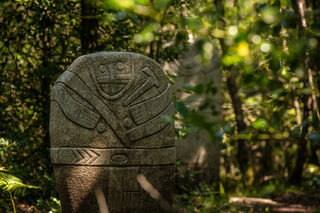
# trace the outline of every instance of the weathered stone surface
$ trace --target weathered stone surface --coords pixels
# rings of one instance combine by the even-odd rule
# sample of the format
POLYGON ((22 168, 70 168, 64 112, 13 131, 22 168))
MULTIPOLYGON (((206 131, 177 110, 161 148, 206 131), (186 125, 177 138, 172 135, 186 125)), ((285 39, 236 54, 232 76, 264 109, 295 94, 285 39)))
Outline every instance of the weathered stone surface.
POLYGON ((77 212, 98 212, 99 208, 94 189, 102 189, 110 212, 163 212, 160 206, 141 187, 137 181, 137 176, 141 174, 170 202, 170 187, 173 181, 175 156, 174 141, 174 124, 166 122, 163 117, 174 113, 170 86, 160 66, 151 59, 142 55, 133 53, 107 52, 100 52, 79 57, 58 79, 52 90, 51 99, 50 120, 51 158, 63 211, 68 213, 77 212))
MULTIPOLYGON (((220 60, 216 50, 213 51, 213 55, 211 60, 208 64, 204 64, 199 58, 200 54, 199 44, 196 42, 191 42, 189 51, 188 51, 181 55, 181 57, 173 62, 164 64, 164 70, 172 74, 176 74, 177 76, 173 85, 173 93, 179 98, 191 109, 196 109, 200 114, 204 115, 207 120, 219 124, 221 121, 221 96, 220 91, 221 77, 219 60, 220 60), (195 95, 184 92, 183 88, 186 83, 194 86, 198 84, 208 84, 210 81, 217 90, 217 94, 195 95), (203 102, 206 97, 208 99, 215 104, 217 115, 213 116, 211 109, 202 110, 198 110, 199 105, 203 102)), ((210 183, 219 179, 220 153, 219 143, 212 141, 204 130, 199 130, 201 131, 188 132, 186 138, 176 140, 176 150, 177 158, 181 163, 180 165, 182 170, 189 168, 200 171, 202 175, 202 180, 210 183)))

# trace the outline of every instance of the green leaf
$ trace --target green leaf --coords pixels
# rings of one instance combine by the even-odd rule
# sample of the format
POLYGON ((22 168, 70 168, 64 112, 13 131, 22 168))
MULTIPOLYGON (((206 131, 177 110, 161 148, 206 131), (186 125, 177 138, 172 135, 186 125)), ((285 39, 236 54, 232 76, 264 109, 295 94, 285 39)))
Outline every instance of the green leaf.
POLYGON ((255 129, 260 129, 268 127, 268 124, 266 120, 261 118, 258 119, 252 123, 252 124, 255 129))
POLYGON ((312 133, 308 135, 307 138, 313 143, 315 143, 320 145, 320 133, 312 133))
POLYGON ((220 181, 219 188, 219 193, 223 198, 225 195, 225 191, 223 186, 221 182, 220 181))
POLYGON ((187 118, 189 114, 189 110, 186 105, 182 102, 179 102, 175 103, 175 110, 181 114, 184 118, 187 118))
POLYGON ((133 0, 123 0, 119 1, 115 0, 107 0, 109 1, 105 1, 105 4, 106 8, 114 9, 118 10, 133 9, 135 6, 135 1, 133 0))
POLYGON ((26 189, 39 189, 41 188, 36 186, 25 184, 20 179, 13 175, 9 174, 7 170, 3 169, 0 168, 0 188, 5 189, 3 190, 12 192, 17 195, 24 195, 26 189))
POLYGON ((223 64, 226 66, 230 66, 238 63, 242 61, 242 59, 239 55, 235 55, 229 56, 231 55, 227 55, 223 57, 222 60, 223 64))
POLYGON ((277 22, 278 20, 279 22, 279 11, 278 13, 279 9, 278 8, 274 8, 268 7, 263 10, 262 10, 261 14, 262 16, 262 20, 267 24, 272 24, 277 22))
POLYGON ((168 5, 173 1, 171 0, 155 0, 154 3, 155 7, 158 9, 163 10, 168 7, 168 5))
POLYGON ((201 94, 203 93, 205 88, 203 84, 199 84, 195 86, 191 85, 187 83, 185 85, 184 83, 184 88, 186 92, 191 92, 189 93, 193 92, 197 94, 201 94))

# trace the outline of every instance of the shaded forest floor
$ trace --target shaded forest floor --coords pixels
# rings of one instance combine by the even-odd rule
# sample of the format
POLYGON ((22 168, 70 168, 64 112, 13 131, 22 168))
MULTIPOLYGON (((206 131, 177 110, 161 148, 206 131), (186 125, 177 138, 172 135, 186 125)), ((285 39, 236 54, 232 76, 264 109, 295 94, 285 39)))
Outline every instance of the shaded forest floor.
POLYGON ((246 212, 320 212, 320 194, 316 194, 303 192, 289 192, 283 195, 272 196, 269 198, 244 197, 229 197, 229 203, 239 207, 239 210, 246 212))
MULTIPOLYGON (((298 212, 296 213, 303 212, 320 212, 320 192, 319 194, 304 192, 289 192, 282 195, 274 195, 270 197, 266 198, 250 197, 234 197, 236 196, 229 197, 228 203, 226 207, 216 211, 215 209, 195 211, 193 212, 258 212, 298 212)), ((24 203, 18 203, 17 206, 17 213, 40 213, 45 211, 38 209, 34 206, 29 205, 24 203)), ((182 209, 178 212, 184 213, 188 211, 182 209)))

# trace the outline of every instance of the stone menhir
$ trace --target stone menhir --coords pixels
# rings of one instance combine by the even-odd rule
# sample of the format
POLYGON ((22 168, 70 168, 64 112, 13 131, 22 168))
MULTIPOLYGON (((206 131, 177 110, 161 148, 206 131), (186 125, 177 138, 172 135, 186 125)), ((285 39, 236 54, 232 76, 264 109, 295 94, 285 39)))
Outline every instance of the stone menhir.
MULTIPOLYGON (((217 124, 217 127, 221 122, 222 118, 221 109, 221 82, 220 59, 217 50, 214 48, 212 52, 212 59, 205 63, 198 59, 202 50, 200 41, 192 41, 190 43, 189 50, 180 55, 180 57, 172 62, 166 62, 163 67, 168 73, 177 75, 172 86, 174 95, 183 101, 190 110, 195 110, 206 119, 207 122, 212 122, 217 124), (218 91, 214 94, 210 93, 199 95, 185 92, 183 89, 184 85, 187 84, 194 86, 199 84, 206 85, 210 83, 218 91), (203 101, 209 101, 215 106, 214 110, 210 107, 203 109, 198 108, 205 102, 203 101)), ((186 137, 180 138, 176 141, 176 157, 180 162, 178 170, 182 172, 189 169, 201 172, 196 176, 202 181, 211 184, 218 181, 219 177, 220 155, 220 143, 211 139, 205 130, 201 130, 187 132, 186 137)), ((182 123, 176 122, 177 127, 182 123)))
POLYGON ((154 60, 139 54, 116 52, 100 52, 79 57, 71 65, 57 80, 52 90, 51 99, 50 122, 50 134, 51 146, 50 153, 63 212, 69 213, 78 212, 99 212, 99 207, 95 192, 96 188, 103 192, 109 212, 162 212, 163 210, 156 201, 143 189, 136 177, 143 175, 148 182, 163 195, 164 199, 171 201, 170 190, 173 181, 175 156, 174 141, 174 124, 166 121, 165 117, 174 113, 170 86, 162 69, 154 60))

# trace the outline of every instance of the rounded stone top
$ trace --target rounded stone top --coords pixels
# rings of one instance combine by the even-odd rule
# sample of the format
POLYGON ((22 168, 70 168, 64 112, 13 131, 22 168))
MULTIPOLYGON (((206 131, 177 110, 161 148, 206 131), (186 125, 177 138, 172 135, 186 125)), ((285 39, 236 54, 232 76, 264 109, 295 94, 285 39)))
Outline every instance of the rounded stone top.
MULTIPOLYGON (((57 80, 55 85, 52 90, 51 100, 55 102, 67 120, 71 121, 74 132, 87 130, 93 132, 98 137, 105 137, 116 138, 119 142, 111 145, 130 147, 145 143, 145 138, 156 134, 167 127, 170 124, 164 120, 163 116, 173 115, 174 111, 172 101, 172 97, 170 86, 162 69, 159 64, 150 58, 137 53, 123 52, 99 52, 82 56, 76 59, 70 66, 57 80)), ((51 126, 55 126, 58 121, 54 122, 49 121, 51 126)), ((50 116, 55 116, 53 112, 50 116)))

